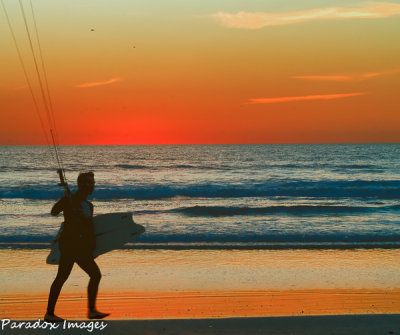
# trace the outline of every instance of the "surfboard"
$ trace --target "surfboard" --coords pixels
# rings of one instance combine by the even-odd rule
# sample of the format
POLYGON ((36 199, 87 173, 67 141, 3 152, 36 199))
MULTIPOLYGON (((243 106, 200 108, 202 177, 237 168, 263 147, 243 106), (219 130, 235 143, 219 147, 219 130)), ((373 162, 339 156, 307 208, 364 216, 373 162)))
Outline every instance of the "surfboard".
MULTIPOLYGON (((95 257, 115 249, 122 247, 125 243, 129 242, 134 238, 145 232, 145 228, 133 221, 132 214, 128 212, 124 213, 113 213, 98 215, 93 217, 94 229, 96 240, 96 247, 92 255, 95 257)), ((59 264, 60 254, 58 239, 63 228, 62 226, 51 245, 51 250, 46 260, 46 264, 59 264)))

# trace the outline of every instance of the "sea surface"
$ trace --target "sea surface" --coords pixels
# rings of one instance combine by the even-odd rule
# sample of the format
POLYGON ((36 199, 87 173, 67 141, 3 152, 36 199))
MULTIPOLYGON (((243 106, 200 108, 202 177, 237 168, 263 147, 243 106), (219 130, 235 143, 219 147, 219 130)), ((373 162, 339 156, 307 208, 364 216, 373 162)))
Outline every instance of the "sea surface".
MULTIPOLYGON (((95 207, 95 214, 132 211, 135 222, 145 225, 146 233, 125 248, 192 249, 273 249, 312 248, 317 249, 400 248, 400 144, 309 144, 280 145, 194 145, 132 146, 61 146, 60 152, 71 189, 76 191, 76 178, 80 171, 95 171, 96 187, 91 199, 95 207)), ((63 195, 63 189, 59 186, 56 161, 49 146, 0 146, 0 246, 7 248, 45 248, 57 232, 62 221, 62 216, 54 217, 50 215, 51 206, 63 195)))

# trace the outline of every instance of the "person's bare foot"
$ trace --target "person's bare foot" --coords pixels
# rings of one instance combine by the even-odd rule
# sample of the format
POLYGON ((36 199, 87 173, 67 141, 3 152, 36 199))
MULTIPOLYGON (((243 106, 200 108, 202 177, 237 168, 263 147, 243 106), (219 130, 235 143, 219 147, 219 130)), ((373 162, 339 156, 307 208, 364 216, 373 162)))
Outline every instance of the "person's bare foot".
POLYGON ((96 310, 94 310, 89 312, 88 317, 90 319, 102 319, 110 315, 110 313, 103 313, 96 310))
POLYGON ((59 317, 54 314, 48 313, 46 313, 44 317, 44 321, 49 322, 63 322, 64 320, 63 318, 59 317))

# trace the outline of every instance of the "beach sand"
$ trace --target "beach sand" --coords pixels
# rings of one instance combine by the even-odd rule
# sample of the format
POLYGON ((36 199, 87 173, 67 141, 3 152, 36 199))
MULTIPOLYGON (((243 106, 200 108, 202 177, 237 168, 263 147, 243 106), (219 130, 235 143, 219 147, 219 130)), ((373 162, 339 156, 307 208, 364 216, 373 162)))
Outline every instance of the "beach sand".
MULTIPOLYGON (((107 327, 100 334, 305 334, 400 334, 400 291, 398 283, 398 251, 375 250, 376 251, 260 251, 248 253, 232 251, 179 251, 120 251, 108 254, 98 260, 103 276, 98 298, 98 310, 113 313, 105 320, 107 327)), ((9 319, 13 322, 42 319, 46 308, 48 290, 57 268, 43 263, 47 250, 0 250, 2 271, 0 275, 0 319, 9 319)), ((87 304, 86 294, 87 276, 82 270, 74 269, 62 292, 56 308, 56 313, 72 322, 86 322, 87 304)), ((12 330, 6 327, 2 334, 46 334, 50 330, 12 330)), ((57 329, 50 334, 89 334, 88 330, 57 329)))
MULTIPOLYGON (((241 291, 178 292, 150 293, 128 292, 122 294, 100 293, 97 304, 99 309, 112 313, 110 319, 162 319, 185 318, 216 318, 241 317, 286 316, 318 315, 357 314, 375 314, 400 313, 400 290, 298 290, 276 291, 241 291)), ((12 319, 37 319, 43 317, 47 302, 47 295, 0 295, 0 317, 12 319)), ((79 295, 69 294, 61 294, 56 310, 58 315, 71 319, 86 320, 87 307, 86 292, 79 295)))
MULTIPOLYGON (((393 314, 400 312, 400 290, 293 290, 287 291, 222 292, 182 292, 178 293, 168 292, 155 294, 128 292, 122 295, 100 294, 98 301, 98 309, 112 313, 110 317, 104 321, 107 325, 106 329, 90 332, 86 329, 64 329, 62 323, 57 330, 52 330, 50 334, 83 334, 90 333, 113 334, 297 334, 350 334, 354 335, 381 334, 400 334, 400 314, 393 314)), ((48 297, 41 295, 0 295, 0 309, 1 319, 10 319, 12 323, 27 320, 34 322, 43 317, 48 297)), ((86 296, 65 294, 60 297, 57 308, 58 315, 68 318, 68 322, 89 325, 86 315, 86 296)), ((7 325, 2 333, 19 334, 43 334, 50 330, 36 329, 11 330, 7 325)))

